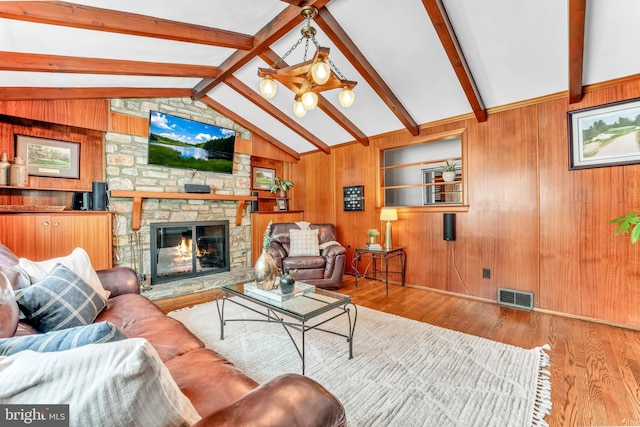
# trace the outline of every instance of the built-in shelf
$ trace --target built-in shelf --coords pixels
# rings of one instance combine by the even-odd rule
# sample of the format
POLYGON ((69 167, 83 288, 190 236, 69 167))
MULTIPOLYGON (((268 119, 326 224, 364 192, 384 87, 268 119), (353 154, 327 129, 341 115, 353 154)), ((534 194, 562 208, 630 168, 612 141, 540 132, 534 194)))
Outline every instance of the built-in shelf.
POLYGON ((166 192, 154 192, 134 191, 112 190, 109 195, 114 198, 133 198, 132 223, 132 230, 139 230, 141 223, 142 199, 159 199, 210 200, 225 200, 238 202, 236 217, 236 225, 241 225, 243 211, 245 206, 245 202, 250 201, 256 201, 258 197, 254 196, 225 195, 206 193, 188 193, 166 192))

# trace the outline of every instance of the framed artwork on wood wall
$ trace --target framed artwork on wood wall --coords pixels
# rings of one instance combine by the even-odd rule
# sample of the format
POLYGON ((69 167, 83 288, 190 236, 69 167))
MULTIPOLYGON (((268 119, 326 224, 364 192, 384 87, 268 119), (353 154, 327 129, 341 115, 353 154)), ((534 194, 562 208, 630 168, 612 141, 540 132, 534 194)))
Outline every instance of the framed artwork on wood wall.
POLYGON ((287 209, 287 199, 277 199, 277 206, 279 211, 286 211, 287 209))
POLYGON ((23 159, 29 170, 29 175, 46 177, 80 179, 80 144, 78 143, 20 135, 16 135, 16 148, 15 155, 23 159))
POLYGON ((569 144, 569 170, 625 165, 640 163, 640 98, 612 103, 568 112, 569 144))
POLYGON ((275 169, 264 168, 260 167, 252 167, 252 188, 256 190, 265 190, 269 191, 274 183, 275 175, 275 169))

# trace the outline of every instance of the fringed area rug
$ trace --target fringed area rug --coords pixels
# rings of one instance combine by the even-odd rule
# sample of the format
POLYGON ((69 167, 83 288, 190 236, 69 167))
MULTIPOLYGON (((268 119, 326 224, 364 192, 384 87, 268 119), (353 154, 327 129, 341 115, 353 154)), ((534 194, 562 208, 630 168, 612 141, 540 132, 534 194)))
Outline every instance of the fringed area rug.
MULTIPOLYGON (((551 409, 547 346, 530 350, 503 344, 359 306, 354 336, 353 359, 348 358, 348 345, 345 338, 318 331, 311 331, 306 333, 306 375, 322 384, 341 401, 345 408, 349 426, 483 426, 548 426, 544 418, 551 409)), ((228 322, 225 327, 225 339, 220 341, 220 322, 215 302, 172 312, 168 315, 181 321, 209 347, 225 357, 258 382, 264 382, 282 373, 301 373, 301 361, 289 337, 279 324, 258 322, 228 322)), ((260 318, 255 313, 228 302, 225 306, 225 318, 260 318)), ((347 317, 342 315, 323 326, 346 334, 347 317)), ((295 330, 293 336, 300 342, 300 334, 295 330)))

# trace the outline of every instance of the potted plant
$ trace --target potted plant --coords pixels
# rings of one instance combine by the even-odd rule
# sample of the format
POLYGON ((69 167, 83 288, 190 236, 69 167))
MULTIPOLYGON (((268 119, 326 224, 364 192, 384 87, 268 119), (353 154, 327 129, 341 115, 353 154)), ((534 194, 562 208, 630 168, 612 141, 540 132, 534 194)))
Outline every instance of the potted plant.
POLYGON ((445 182, 450 182, 455 180, 455 178, 457 165, 456 161, 446 160, 444 166, 443 164, 440 168, 442 172, 442 177, 445 182))
POLYGON ((614 223, 620 223, 616 231, 616 236, 622 233, 629 234, 630 232, 630 239, 632 244, 635 244, 640 238, 640 227, 637 227, 638 223, 640 223, 640 217, 637 211, 634 211, 630 213, 614 219, 609 222, 614 223))
POLYGON ((380 234, 379 230, 375 229, 368 229, 367 233, 371 244, 375 244, 376 243, 376 239, 380 234))
POLYGON ((270 190, 271 193, 275 193, 279 191, 282 198, 286 197, 286 191, 293 186, 292 182, 281 178, 276 176, 274 179, 274 182, 271 187, 270 190))

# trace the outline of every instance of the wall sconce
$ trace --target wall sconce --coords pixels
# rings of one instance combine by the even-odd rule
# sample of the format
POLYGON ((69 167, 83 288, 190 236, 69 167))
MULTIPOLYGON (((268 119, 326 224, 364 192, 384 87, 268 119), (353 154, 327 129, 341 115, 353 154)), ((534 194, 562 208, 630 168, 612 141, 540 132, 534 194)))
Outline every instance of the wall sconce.
POLYGON ((394 208, 381 208, 380 221, 387 221, 386 225, 385 234, 385 238, 384 249, 389 250, 393 249, 392 238, 392 228, 391 221, 398 221, 397 210, 394 208))

